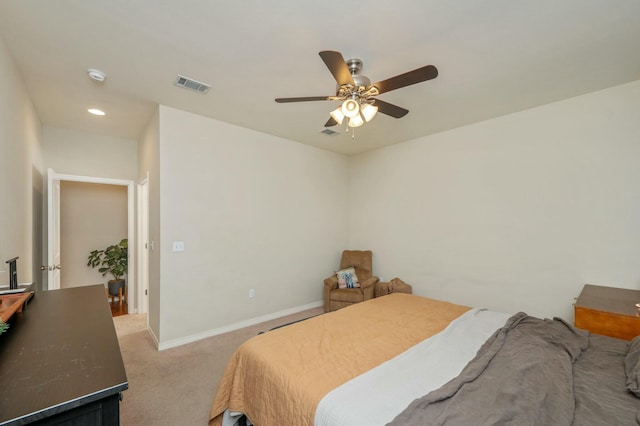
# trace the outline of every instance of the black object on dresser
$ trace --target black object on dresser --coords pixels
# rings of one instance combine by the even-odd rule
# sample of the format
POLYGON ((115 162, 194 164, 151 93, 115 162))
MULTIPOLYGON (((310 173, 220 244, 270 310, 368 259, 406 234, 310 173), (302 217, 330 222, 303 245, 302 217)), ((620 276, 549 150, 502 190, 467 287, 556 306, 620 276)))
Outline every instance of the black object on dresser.
POLYGON ((111 314, 102 284, 58 290, 37 292, 23 312, 15 315, 9 330, 0 337, 0 425, 118 425, 120 393, 129 387, 111 314))

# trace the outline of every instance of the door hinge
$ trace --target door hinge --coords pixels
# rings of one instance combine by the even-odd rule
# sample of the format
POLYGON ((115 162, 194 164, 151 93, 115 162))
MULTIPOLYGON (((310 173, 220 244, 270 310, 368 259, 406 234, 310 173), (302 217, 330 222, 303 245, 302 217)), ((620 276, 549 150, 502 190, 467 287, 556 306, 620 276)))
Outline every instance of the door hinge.
POLYGON ((149 290, 145 289, 145 296, 148 295, 148 291, 149 290))

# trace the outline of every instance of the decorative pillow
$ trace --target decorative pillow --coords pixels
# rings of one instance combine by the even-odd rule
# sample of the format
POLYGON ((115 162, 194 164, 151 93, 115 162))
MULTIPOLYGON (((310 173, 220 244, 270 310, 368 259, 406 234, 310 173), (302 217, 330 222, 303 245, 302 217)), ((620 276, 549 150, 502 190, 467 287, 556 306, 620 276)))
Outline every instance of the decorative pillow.
POLYGON ((625 358, 626 388, 636 396, 640 398, 640 336, 636 337, 630 342, 628 351, 625 358))
POLYGON ((355 271, 354 267, 349 267, 336 272, 336 274, 338 281, 338 287, 342 289, 343 288, 359 288, 360 284, 355 271))

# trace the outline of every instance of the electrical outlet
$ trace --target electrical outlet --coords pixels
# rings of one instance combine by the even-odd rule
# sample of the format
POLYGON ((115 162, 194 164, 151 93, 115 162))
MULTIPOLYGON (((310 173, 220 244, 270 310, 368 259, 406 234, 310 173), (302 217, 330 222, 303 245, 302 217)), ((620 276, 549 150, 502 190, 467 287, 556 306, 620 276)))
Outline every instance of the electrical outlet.
POLYGON ((255 296, 255 291, 254 289, 250 289, 249 292, 249 298, 254 298, 255 296))
POLYGON ((183 241, 174 241, 172 251, 175 252, 181 252, 185 251, 185 246, 183 241))

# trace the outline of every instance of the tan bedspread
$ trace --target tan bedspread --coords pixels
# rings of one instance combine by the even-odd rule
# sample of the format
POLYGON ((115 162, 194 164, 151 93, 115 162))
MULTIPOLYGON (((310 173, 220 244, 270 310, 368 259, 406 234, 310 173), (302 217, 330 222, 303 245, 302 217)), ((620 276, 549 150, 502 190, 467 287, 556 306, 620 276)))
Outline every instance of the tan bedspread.
POLYGON ((231 359, 224 373, 213 402, 210 414, 210 425, 220 425, 224 409, 242 412, 257 426, 274 426, 284 424, 313 425, 316 407, 323 396, 336 387, 390 359, 423 340, 443 330, 450 322, 471 308, 408 294, 397 293, 360 303, 338 311, 322 315, 254 337, 240 346, 231 359))

